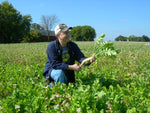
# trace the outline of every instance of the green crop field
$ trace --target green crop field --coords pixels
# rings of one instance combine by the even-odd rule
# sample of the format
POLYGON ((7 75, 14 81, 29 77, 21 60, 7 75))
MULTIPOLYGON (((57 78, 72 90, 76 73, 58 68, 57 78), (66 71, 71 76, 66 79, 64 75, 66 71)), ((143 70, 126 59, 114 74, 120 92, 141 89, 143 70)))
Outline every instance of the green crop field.
MULTIPOLYGON (((69 86, 57 84, 52 88, 46 88, 45 80, 42 74, 44 69, 45 63, 47 61, 46 50, 48 43, 33 43, 11 44, 0 44, 0 108, 0 112, 5 113, 65 113, 120 113, 150 113, 150 43, 138 42, 114 42, 115 49, 121 49, 121 52, 117 55, 116 59, 111 59, 107 57, 101 57, 97 59, 94 63, 87 67, 83 67, 81 72, 76 72, 76 84, 75 88, 71 83, 69 86)), ((92 49, 94 42, 76 42, 86 56, 89 57, 95 52, 92 49)))

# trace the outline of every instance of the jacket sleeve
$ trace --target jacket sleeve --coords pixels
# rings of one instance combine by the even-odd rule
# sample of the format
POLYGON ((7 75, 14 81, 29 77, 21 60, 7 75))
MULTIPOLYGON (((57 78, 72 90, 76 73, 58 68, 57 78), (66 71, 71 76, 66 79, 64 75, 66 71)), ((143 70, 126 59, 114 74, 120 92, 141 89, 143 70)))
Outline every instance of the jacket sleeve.
POLYGON ((78 48, 77 44, 74 43, 74 48, 75 52, 76 60, 81 63, 86 57, 84 55, 81 51, 79 47, 78 48))
POLYGON ((50 45, 46 48, 48 49, 46 50, 49 63, 50 67, 54 69, 59 69, 66 70, 68 68, 68 64, 67 64, 63 62, 61 62, 59 57, 61 56, 58 55, 57 48, 56 50, 55 45, 50 45))

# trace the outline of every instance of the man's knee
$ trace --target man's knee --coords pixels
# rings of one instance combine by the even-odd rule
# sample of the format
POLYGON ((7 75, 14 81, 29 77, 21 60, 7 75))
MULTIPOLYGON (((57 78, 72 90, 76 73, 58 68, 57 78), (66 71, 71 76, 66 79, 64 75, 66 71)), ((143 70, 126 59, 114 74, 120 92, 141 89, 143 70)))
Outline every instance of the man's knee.
POLYGON ((63 83, 67 83, 67 78, 63 70, 52 70, 51 76, 54 80, 56 84, 58 82, 63 83))
POLYGON ((63 70, 57 70, 57 74, 61 76, 65 74, 63 70))

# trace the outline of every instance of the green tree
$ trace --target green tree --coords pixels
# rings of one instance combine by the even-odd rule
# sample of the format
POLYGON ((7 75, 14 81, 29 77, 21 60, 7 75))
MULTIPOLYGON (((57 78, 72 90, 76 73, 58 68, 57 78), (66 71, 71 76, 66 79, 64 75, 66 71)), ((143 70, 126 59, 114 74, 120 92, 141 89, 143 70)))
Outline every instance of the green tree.
POLYGON ((31 23, 31 19, 32 20, 30 15, 26 15, 22 17, 22 24, 21 22, 22 28, 21 26, 22 30, 23 38, 24 38, 29 35, 31 23))
POLYGON ((90 26, 86 26, 88 25, 84 26, 79 26, 73 27, 73 29, 71 31, 71 40, 80 41, 93 41, 96 35, 95 30, 95 29, 90 26))
POLYGON ((143 41, 148 42, 150 41, 150 40, 148 36, 143 35, 143 37, 142 35, 143 41))
POLYGON ((40 33, 38 29, 34 29, 36 30, 30 30, 30 34, 27 36, 25 38, 22 42, 40 42, 44 41, 44 40, 41 35, 41 31, 40 33))
POLYGON ((143 42, 143 38, 139 36, 140 37, 136 37, 137 40, 135 41, 143 42))
POLYGON ((77 27, 73 27, 73 29, 71 31, 71 40, 77 41, 81 41, 82 39, 81 35, 81 31, 82 27, 80 26, 75 26, 77 27))
POLYGON ((114 41, 127 41, 127 37, 125 37, 121 35, 120 35, 114 39, 116 40, 114 41))
POLYGON ((137 41, 137 37, 135 35, 131 35, 128 37, 129 41, 137 41))
POLYGON ((31 30, 37 30, 35 29, 40 30, 44 30, 44 28, 38 24, 36 23, 32 23, 31 28, 31 30))
POLYGON ((8 1, 4 1, 4 2, 1 3, 3 4, 0 4, 0 33, 1 34, 0 37, 0 43, 13 43, 20 42, 25 36, 29 35, 30 28, 31 16, 29 15, 22 16, 19 11, 16 10, 8 1))

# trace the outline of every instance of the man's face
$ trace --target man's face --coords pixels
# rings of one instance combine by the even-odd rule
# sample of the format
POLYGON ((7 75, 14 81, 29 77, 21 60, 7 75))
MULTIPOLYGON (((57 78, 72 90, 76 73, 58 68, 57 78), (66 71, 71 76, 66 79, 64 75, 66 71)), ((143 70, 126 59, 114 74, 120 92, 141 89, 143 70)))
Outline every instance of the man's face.
POLYGON ((67 31, 64 31, 59 34, 59 39, 65 42, 69 42, 70 33, 68 29, 67 31))

